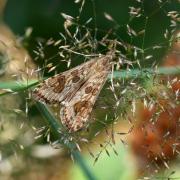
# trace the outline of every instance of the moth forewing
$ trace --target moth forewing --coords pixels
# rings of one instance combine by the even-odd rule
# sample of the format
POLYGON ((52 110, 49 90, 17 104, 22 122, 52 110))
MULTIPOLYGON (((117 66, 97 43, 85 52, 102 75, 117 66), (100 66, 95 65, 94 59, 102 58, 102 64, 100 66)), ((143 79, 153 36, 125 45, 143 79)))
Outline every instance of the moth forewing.
POLYGON ((65 100, 64 106, 61 108, 60 113, 60 117, 62 122, 67 128, 70 132, 74 132, 80 129, 85 125, 88 120, 94 104, 104 84, 111 69, 110 60, 108 56, 104 56, 106 57, 97 60, 91 68, 91 76, 87 80, 76 93, 74 97, 68 101, 65 100))
POLYGON ((111 70, 111 65, 110 63, 113 57, 112 53, 108 53, 108 54, 98 58, 95 58, 76 67, 64 72, 47 79, 42 83, 34 90, 33 95, 35 99, 45 103, 52 104, 54 103, 61 104, 60 117, 63 124, 68 130, 70 132, 74 132, 80 129, 85 125, 88 120, 94 104, 106 80, 108 75, 111 70))
POLYGON ((74 92, 85 82, 88 77, 88 74, 90 74, 90 68, 93 64, 94 63, 94 59, 93 59, 76 67, 69 70, 56 75, 47 79, 41 83, 39 85, 33 92, 33 97, 37 100, 47 104, 60 103, 67 97, 74 92))

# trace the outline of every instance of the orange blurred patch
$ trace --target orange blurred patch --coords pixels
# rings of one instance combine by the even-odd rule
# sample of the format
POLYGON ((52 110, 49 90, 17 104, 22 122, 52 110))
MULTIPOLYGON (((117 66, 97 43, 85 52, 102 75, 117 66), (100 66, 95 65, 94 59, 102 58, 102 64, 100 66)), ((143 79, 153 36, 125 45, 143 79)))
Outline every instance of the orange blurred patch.
MULTIPOLYGON (((131 146, 134 153, 139 160, 140 168, 146 167, 146 165, 153 169, 157 167, 156 165, 168 164, 171 160, 175 158, 180 151, 180 129, 179 131, 180 125, 180 105, 176 102, 179 100, 179 96, 177 97, 175 93, 180 90, 180 76, 172 76, 168 78, 162 78, 166 82, 170 80, 176 79, 176 81, 169 81, 171 86, 172 87, 167 90, 168 98, 159 97, 157 93, 157 102, 151 110, 146 107, 141 103, 136 113, 138 121, 136 122, 134 130, 131 135, 131 146), (161 110, 159 109, 159 105, 161 106, 161 110)), ((163 66, 169 67, 170 66, 180 66, 180 58, 179 53, 177 53, 180 49, 180 42, 175 42, 171 51, 166 57, 164 61, 163 66)))

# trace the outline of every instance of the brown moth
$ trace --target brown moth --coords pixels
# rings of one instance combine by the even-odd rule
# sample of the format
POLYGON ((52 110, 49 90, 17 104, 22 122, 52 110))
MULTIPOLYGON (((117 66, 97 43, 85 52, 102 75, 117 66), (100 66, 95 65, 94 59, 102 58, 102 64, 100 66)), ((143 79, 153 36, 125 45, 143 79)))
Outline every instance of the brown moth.
POLYGON ((111 66, 110 62, 111 62, 113 56, 111 52, 106 55, 102 55, 101 57, 95 58, 76 67, 69 70, 56 75, 47 79, 36 88, 33 92, 33 97, 37 100, 47 104, 61 104, 60 113, 60 118, 63 125, 67 128, 69 132, 74 132, 80 129, 85 125, 88 120, 94 104, 106 80, 108 75, 111 70, 111 66))

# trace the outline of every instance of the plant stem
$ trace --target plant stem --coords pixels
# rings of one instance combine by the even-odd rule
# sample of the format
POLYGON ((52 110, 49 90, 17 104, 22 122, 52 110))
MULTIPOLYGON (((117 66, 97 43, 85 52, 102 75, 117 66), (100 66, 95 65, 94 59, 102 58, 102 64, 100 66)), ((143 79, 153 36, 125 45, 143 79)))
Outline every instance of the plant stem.
MULTIPOLYGON (((154 75, 171 75, 180 74, 180 66, 174 66, 172 67, 165 67, 157 68, 156 70, 151 68, 137 69, 133 69, 129 71, 125 70, 115 71, 113 73, 113 78, 117 79, 118 78, 131 78, 140 76, 149 74, 149 75, 153 74, 154 75)), ((29 80, 27 85, 27 82, 19 82, 21 83, 14 81, 4 82, 0 82, 0 89, 8 89, 12 91, 6 91, 5 93, 1 93, 0 96, 2 96, 11 93, 25 90, 38 84, 38 80, 29 80)), ((110 76, 109 77, 110 79, 110 76)))
POLYGON ((160 75, 171 75, 180 74, 180 66, 175 66, 171 67, 165 67, 157 68, 156 70, 151 68, 137 69, 133 69, 129 71, 125 70, 118 71, 114 71, 113 76, 113 78, 129 78, 136 77, 147 74, 160 75))
MULTIPOLYGON (((71 152, 75 161, 81 168, 81 169, 85 175, 86 175, 87 179, 92 180, 96 180, 96 179, 90 170, 90 169, 85 162, 83 158, 77 149, 75 143, 72 142, 72 141, 67 144, 64 144, 62 140, 60 143, 70 149, 71 152)), ((63 128, 61 123, 56 120, 56 119, 51 113, 46 106, 41 103, 37 102, 36 105, 39 110, 43 116, 50 126, 54 133, 55 133, 58 138, 60 134, 59 131, 63 128)))

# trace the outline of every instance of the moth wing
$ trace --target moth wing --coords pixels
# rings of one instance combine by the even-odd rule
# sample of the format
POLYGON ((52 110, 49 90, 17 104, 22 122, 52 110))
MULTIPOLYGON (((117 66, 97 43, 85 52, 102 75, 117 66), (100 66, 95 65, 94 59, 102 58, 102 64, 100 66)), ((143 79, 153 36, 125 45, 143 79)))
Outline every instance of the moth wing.
POLYGON ((77 91, 82 84, 86 81, 89 76, 91 69, 91 68, 95 62, 96 62, 97 58, 95 58, 76 67, 62 73, 56 75, 47 79, 40 84, 39 85, 33 92, 33 97, 37 100, 47 104, 60 103, 68 97, 69 97, 70 94, 77 91))
POLYGON ((60 111, 60 116, 62 123, 69 131, 70 132, 74 132, 82 128, 88 120, 89 117, 96 100, 105 82, 110 71, 110 65, 108 57, 107 58, 99 59, 92 67, 91 75, 90 77, 82 86, 71 99, 66 99, 63 103, 63 105, 60 111))

